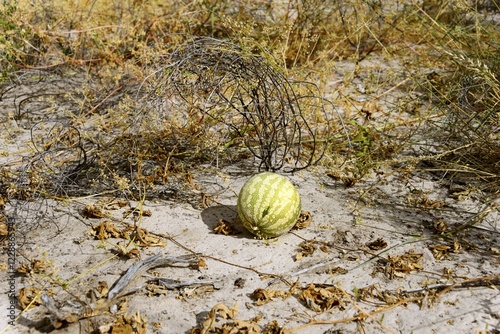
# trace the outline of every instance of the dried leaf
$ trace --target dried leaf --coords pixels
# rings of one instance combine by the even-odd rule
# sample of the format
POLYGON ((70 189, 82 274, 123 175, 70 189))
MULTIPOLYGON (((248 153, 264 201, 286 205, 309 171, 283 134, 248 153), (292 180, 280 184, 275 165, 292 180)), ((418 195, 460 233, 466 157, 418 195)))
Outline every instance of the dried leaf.
POLYGON ((109 290, 109 289, 108 285, 106 281, 99 281, 98 284, 97 290, 101 296, 106 296, 109 290))
POLYGON ((103 326, 99 328, 100 333, 121 334, 147 334, 147 323, 148 319, 145 317, 141 317, 139 311, 134 315, 127 315, 127 314, 119 316, 112 324, 103 326))
POLYGON ((456 240, 454 240, 453 243, 453 253, 459 253, 462 249, 462 245, 456 240))
POLYGON ((0 224, 0 240, 5 240, 5 237, 7 237, 9 233, 7 224, 1 223, 0 224))
POLYGON ((147 292, 148 290, 148 297, 157 296, 166 295, 168 294, 170 290, 167 288, 163 288, 165 287, 155 284, 148 284, 146 287, 147 292))
POLYGON ((436 260, 440 260, 446 256, 450 253, 451 247, 447 245, 434 245, 436 246, 431 246, 429 247, 433 255, 436 260))
POLYGON ((208 195, 203 192, 201 192, 201 206, 204 210, 205 209, 209 207, 210 207, 210 203, 214 201, 213 200, 212 197, 208 195))
POLYGON ((43 272, 51 266, 47 264, 46 264, 45 260, 41 259, 43 260, 33 259, 30 264, 33 272, 37 273, 41 273, 43 272))
POLYGON ((129 226, 119 231, 121 238, 128 240, 134 240, 137 246, 144 247, 162 247, 166 246, 166 242, 160 237, 150 234, 146 229, 135 226, 129 226))
POLYGON ((255 290, 250 294, 251 298, 255 300, 254 305, 258 305, 258 306, 266 304, 272 301, 274 296, 274 290, 271 290, 259 288, 255 290))
POLYGON ((223 219, 220 219, 214 229, 215 234, 232 235, 240 234, 242 232, 240 231, 234 227, 234 225, 223 219))
POLYGON ((282 334, 284 333, 284 329, 283 328, 279 326, 278 322, 275 320, 273 320, 270 322, 263 328, 262 333, 263 334, 282 334))
POLYGON ((107 215, 106 214, 101 207, 91 204, 90 204, 86 206, 85 207, 82 211, 82 216, 86 218, 103 218, 107 215))
POLYGON ((434 223, 434 228, 437 232, 442 233, 443 233, 447 230, 447 226, 446 222, 442 220, 439 220, 434 223))
POLYGON ((122 199, 118 199, 106 197, 101 199, 94 204, 100 207, 101 207, 106 210, 117 210, 129 204, 129 201, 122 199))
POLYGON ((273 298, 282 297, 280 298, 285 299, 292 295, 293 292, 291 290, 287 291, 267 289, 257 288, 257 289, 253 291, 250 295, 251 298, 255 300, 254 305, 260 306, 268 303, 274 300, 273 299, 273 298))
POLYGON ((257 334, 261 333, 261 329, 259 325, 253 321, 237 320, 236 319, 233 323, 225 324, 222 329, 229 329, 231 330, 227 333, 238 333, 253 334, 257 334))
POLYGON ((110 238, 118 238, 122 235, 120 231, 114 224, 107 222, 109 221, 104 221, 99 224, 100 225, 94 226, 92 228, 92 234, 99 240, 104 240, 110 238))
POLYGON ((343 275, 348 273, 348 270, 344 268, 340 267, 334 267, 329 269, 328 269, 327 273, 331 275, 335 275, 338 274, 343 275))
POLYGON ((18 265, 17 271, 18 273, 27 275, 28 274, 31 272, 31 268, 26 263, 22 263, 19 267, 18 265))
POLYGON ((41 290, 33 288, 22 288, 19 290, 19 294, 18 298, 20 305, 23 311, 24 310, 29 309, 42 304, 40 297, 41 291, 41 290))
POLYGON ((307 227, 311 224, 312 220, 312 215, 310 212, 306 211, 301 211, 301 212, 293 228, 294 229, 302 229, 307 227))
POLYGON ((136 248, 128 248, 128 247, 125 243, 121 242, 120 242, 116 244, 116 249, 118 250, 118 254, 125 256, 129 258, 138 258, 140 254, 139 250, 136 248))
POLYGON ((199 258, 197 264, 195 266, 196 269, 204 268, 208 268, 207 267, 206 261, 203 258, 199 258))
POLYGON ((299 300, 303 302, 308 308, 318 313, 326 311, 334 307, 337 307, 342 310, 344 309, 344 301, 345 297, 342 290, 334 286, 328 286, 324 285, 316 286, 314 284, 310 284, 307 288, 300 290, 299 295, 299 300))
POLYGON ((215 323, 216 317, 219 316, 225 319, 234 319, 238 313, 238 309, 237 304, 230 309, 225 304, 219 303, 214 306, 211 310, 207 316, 206 320, 202 324, 200 333, 205 334, 209 332, 213 327, 215 323))
POLYGON ((152 212, 148 209, 136 208, 133 207, 124 211, 123 216, 125 218, 129 217, 131 215, 138 217, 145 216, 143 217, 148 217, 152 216, 152 212))
POLYGON ((379 238, 374 241, 367 243, 367 247, 371 249, 372 250, 381 250, 387 247, 387 243, 383 238, 379 238))
POLYGON ((29 265, 25 263, 21 264, 17 269, 17 272, 23 274, 27 275, 31 273, 41 273, 45 272, 46 269, 50 268, 50 264, 49 266, 45 261, 45 260, 44 260, 35 259, 31 260, 29 265))
POLYGON ((419 262, 423 255, 420 253, 415 253, 411 250, 406 253, 402 255, 394 256, 389 255, 386 260, 382 260, 378 262, 379 266, 375 268, 375 271, 383 272, 391 279, 395 277, 401 278, 410 273, 414 271, 419 271, 423 269, 422 265, 419 262))
POLYGON ((304 257, 312 255, 315 252, 316 248, 316 243, 318 243, 314 240, 307 240, 300 243, 299 246, 301 249, 295 256, 295 261, 297 261, 303 258, 304 257))

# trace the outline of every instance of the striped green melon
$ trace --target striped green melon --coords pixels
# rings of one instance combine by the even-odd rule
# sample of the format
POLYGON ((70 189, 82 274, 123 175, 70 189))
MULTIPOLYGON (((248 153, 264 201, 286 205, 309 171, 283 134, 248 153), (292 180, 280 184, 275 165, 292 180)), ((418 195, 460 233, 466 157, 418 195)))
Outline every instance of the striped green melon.
POLYGON ((295 224, 301 212, 301 201, 299 193, 293 184, 286 178, 275 173, 268 172, 264 172, 254 176, 247 181, 239 193, 237 206, 239 216, 244 226, 252 233, 258 237, 264 239, 276 237, 288 232, 295 224))

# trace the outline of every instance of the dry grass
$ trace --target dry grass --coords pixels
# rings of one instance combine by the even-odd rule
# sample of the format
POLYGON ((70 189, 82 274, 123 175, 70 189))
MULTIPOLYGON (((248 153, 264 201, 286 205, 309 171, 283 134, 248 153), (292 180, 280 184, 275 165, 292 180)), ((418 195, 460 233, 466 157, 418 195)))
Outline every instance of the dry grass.
POLYGON ((2 95, 6 96, 18 85, 38 87, 17 104, 17 111, 12 117, 32 131, 34 150, 21 175, 9 169, 2 172, 11 179, 2 186, 4 194, 38 192, 59 195, 120 190, 135 193, 145 185, 164 184, 173 177, 188 181, 190 169, 201 163, 216 166, 235 164, 253 155, 261 167, 272 170, 305 168, 319 160, 349 186, 379 166, 406 159, 400 154, 417 148, 406 161, 415 167, 428 169, 457 182, 472 182, 496 198, 500 190, 498 161, 500 157, 498 105, 500 97, 498 74, 498 32, 491 10, 498 7, 494 1, 443 3, 425 0, 421 5, 359 1, 289 1, 285 2, 223 1, 174 2, 168 5, 158 1, 53 1, 46 3, 20 1, 15 4, 3 4, 0 18, 2 50, 2 95), (337 63, 352 63, 331 95, 337 63), (399 69, 379 64, 362 65, 372 55, 390 64, 399 64, 399 69), (35 101, 44 105, 43 114, 36 117, 27 108, 35 101), (189 44, 198 36, 203 41, 224 44, 223 52, 209 43, 189 44), (340 119, 330 101, 324 99, 325 93, 335 98, 334 103, 343 112, 340 119), (37 123, 33 120, 57 119, 58 124, 37 123), (355 98, 360 92, 369 97, 361 102, 355 98), (170 114, 165 102, 178 111, 170 114))
MULTIPOLYGON (((500 211, 500 34, 497 0, 423 1, 405 4, 389 1, 342 0, 228 1, 63 0, 41 1, 20 1, 0 4, 0 98, 15 106, 12 112, 0 114, 0 121, 30 131, 22 152, 0 151, 1 155, 15 157, 0 167, 0 226, 7 217, 4 203, 12 206, 18 230, 37 229, 46 208, 78 196, 114 195, 131 199, 164 198, 200 205, 200 193, 192 174, 199 169, 238 165, 252 173, 260 169, 290 172, 318 165, 348 186, 371 178, 376 171, 381 181, 386 169, 403 177, 422 171, 438 176, 452 193, 476 192, 481 205, 464 225, 442 230, 437 238, 455 240, 457 233, 500 211)), ((349 303, 360 310, 360 315, 326 323, 361 322, 389 309, 428 298, 420 291, 382 300, 384 307, 363 311, 350 296, 349 303)), ((439 205, 423 196, 408 205, 432 212, 439 205)), ((470 282, 466 280, 435 292, 436 296, 470 282)), ((366 299, 381 299, 376 293, 364 291, 366 299)), ((15 141, 18 135, 13 128, 5 140, 15 141)), ((62 223, 59 216, 49 217, 56 225, 62 223)), ((375 187, 371 182, 359 200, 375 187)), ((304 328, 321 322, 312 319, 304 328)))

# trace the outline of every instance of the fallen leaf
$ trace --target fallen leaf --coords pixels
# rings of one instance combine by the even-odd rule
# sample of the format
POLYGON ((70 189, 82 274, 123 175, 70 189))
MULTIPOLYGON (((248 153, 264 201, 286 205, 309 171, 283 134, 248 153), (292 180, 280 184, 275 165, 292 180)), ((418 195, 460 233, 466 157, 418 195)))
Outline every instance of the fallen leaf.
POLYGON ((139 217, 141 216, 148 217, 152 216, 152 212, 148 209, 136 208, 132 207, 132 208, 125 210, 123 214, 123 217, 126 218, 131 215, 139 217))
POLYGON ((275 320, 273 320, 267 324, 262 330, 262 334, 282 334, 284 333, 284 329, 283 328, 279 326, 278 322, 275 320))
POLYGON ((99 328, 100 333, 121 334, 147 334, 147 323, 148 319, 144 317, 141 317, 139 311, 134 315, 120 315, 112 324, 104 325, 99 328))
POLYGON ((42 258, 42 260, 36 259, 32 259, 29 264, 23 263, 17 268, 17 272, 23 274, 27 275, 31 273, 43 273, 47 269, 50 267, 42 258))
POLYGON ((98 284, 97 290, 101 296, 106 296, 109 290, 109 289, 108 285, 106 281, 99 281, 98 284))
POLYGON ((387 259, 383 259, 378 261, 378 265, 375 269, 375 272, 384 272, 391 280, 395 277, 401 278, 414 271, 419 271, 423 269, 423 266, 419 263, 423 255, 423 254, 414 252, 411 250, 404 254, 395 256, 389 255, 387 259))
POLYGON ((240 234, 242 232, 240 231, 234 227, 234 225, 223 219, 220 219, 214 229, 215 234, 232 235, 240 234))
POLYGON ((381 250, 387 247, 387 243, 383 238, 379 238, 374 241, 367 243, 367 247, 371 249, 372 250, 381 250))
POLYGON ((86 218, 104 218, 106 215, 102 208, 93 204, 89 204, 85 206, 85 207, 82 211, 82 216, 86 218))
POLYGON ((29 309, 42 304, 40 297, 41 293, 41 290, 33 288, 21 288, 19 291, 18 299, 22 310, 24 310, 29 309))
POLYGON ((0 241, 6 240, 6 238, 9 234, 8 228, 7 224, 1 223, 0 226, 0 241))
POLYGON ((310 212, 306 211, 301 211, 301 212, 293 228, 294 229, 303 229, 307 227, 311 224, 312 220, 312 215, 310 212))
POLYGON ((334 307, 337 307, 342 310, 344 309, 344 298, 345 300, 344 292, 340 289, 334 286, 318 285, 311 284, 305 288, 300 290, 299 295, 299 300, 303 302, 308 308, 318 313, 326 311, 334 307))
POLYGON ((99 224, 100 225, 94 226, 92 228, 92 234, 99 240, 104 240, 110 238, 117 238, 121 237, 122 233, 120 231, 114 224, 107 222, 109 221, 104 221, 99 224))
POLYGON ((106 210, 117 210, 129 204, 129 201, 122 199, 118 199, 107 197, 101 199, 95 203, 96 206, 101 207, 106 210))
POLYGON ((327 273, 331 275, 335 275, 338 274, 343 275, 348 273, 348 270, 344 268, 340 267, 334 267, 329 269, 328 269, 327 273))
POLYGON ((236 303, 231 309, 222 303, 214 305, 211 310, 207 316, 206 320, 202 324, 202 326, 199 333, 205 334, 210 332, 214 325, 218 315, 224 319, 234 319, 238 312, 238 308, 236 303))
POLYGON ((314 240, 307 240, 300 243, 299 246, 301 249, 295 256, 295 261, 297 261, 303 258, 304 257, 309 256, 313 254, 317 248, 316 246, 317 242, 314 240))

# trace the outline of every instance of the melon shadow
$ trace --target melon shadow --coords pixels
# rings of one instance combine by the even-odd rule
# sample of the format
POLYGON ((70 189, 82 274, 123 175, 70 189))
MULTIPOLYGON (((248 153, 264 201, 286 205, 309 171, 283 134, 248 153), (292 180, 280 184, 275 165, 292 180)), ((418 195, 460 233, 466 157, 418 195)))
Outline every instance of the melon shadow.
POLYGON ((237 205, 216 205, 205 209, 201 212, 201 216, 202 220, 209 228, 214 233, 214 229, 218 223, 221 219, 229 223, 236 229, 242 233, 227 235, 230 236, 240 238, 254 238, 254 236, 249 232, 246 229, 242 224, 238 216, 237 209, 237 205))

